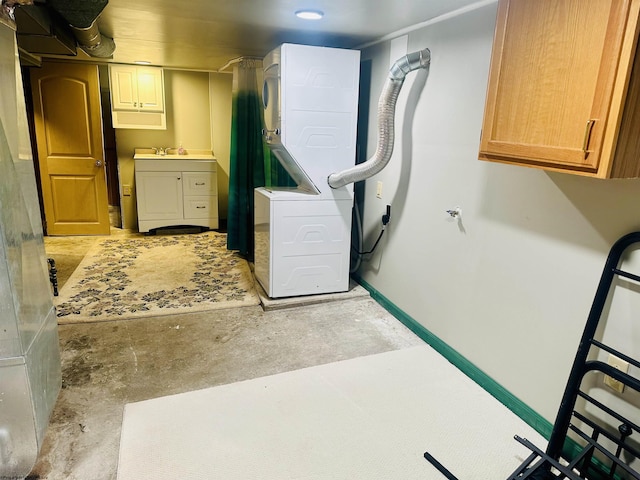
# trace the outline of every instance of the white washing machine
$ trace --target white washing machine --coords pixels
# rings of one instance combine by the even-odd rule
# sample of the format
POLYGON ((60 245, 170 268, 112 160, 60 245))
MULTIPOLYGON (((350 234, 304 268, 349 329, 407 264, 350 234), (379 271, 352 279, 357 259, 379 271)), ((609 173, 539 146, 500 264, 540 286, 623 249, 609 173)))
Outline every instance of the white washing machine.
POLYGON ((266 56, 263 63, 265 77, 262 95, 265 112, 264 138, 276 156, 298 185, 293 189, 276 189, 260 188, 255 190, 255 275, 269 297, 274 298, 346 291, 349 284, 350 235, 353 198, 353 184, 334 189, 327 184, 329 174, 351 168, 355 163, 360 51, 289 44, 283 44, 266 56))

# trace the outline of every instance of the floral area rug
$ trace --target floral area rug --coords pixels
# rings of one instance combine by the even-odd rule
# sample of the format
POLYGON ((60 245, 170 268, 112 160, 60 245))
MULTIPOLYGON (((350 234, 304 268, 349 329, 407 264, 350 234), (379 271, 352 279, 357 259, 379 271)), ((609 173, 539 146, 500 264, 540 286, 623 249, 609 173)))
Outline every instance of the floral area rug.
POLYGON ((208 232, 200 234, 113 238, 99 241, 94 245, 62 288, 58 297, 54 297, 59 324, 102 321, 195 312, 260 304, 255 290, 253 278, 248 263, 236 253, 226 250, 226 235, 215 232, 208 232))

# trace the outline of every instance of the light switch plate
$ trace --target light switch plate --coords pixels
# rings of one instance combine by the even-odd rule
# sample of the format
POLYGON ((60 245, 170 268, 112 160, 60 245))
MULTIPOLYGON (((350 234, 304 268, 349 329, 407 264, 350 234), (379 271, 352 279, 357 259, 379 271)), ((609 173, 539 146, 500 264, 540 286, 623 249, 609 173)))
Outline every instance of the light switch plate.
MULTIPOLYGON (((615 356, 610 354, 607 363, 613 366, 617 369, 627 374, 629 367, 629 363, 615 356)), ((623 383, 618 381, 607 375, 604 375, 604 383, 611 388, 619 393, 623 393, 625 387, 623 383)))

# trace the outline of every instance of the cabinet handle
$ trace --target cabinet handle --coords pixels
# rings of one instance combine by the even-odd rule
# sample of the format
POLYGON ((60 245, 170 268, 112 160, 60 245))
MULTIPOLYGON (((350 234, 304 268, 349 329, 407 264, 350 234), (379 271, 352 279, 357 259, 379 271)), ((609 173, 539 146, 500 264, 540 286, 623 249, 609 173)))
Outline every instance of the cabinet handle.
POLYGON ((202 186, 206 184, 204 182, 200 183, 196 182, 195 185, 198 186, 202 186))
POLYGON ((588 154, 588 148, 592 131, 594 125, 596 120, 592 119, 591 119, 587 121, 585 131, 583 143, 583 147, 582 148, 585 155, 585 158, 588 154))
POLYGON ((206 209, 206 207, 204 206, 196 206, 196 209, 206 209))

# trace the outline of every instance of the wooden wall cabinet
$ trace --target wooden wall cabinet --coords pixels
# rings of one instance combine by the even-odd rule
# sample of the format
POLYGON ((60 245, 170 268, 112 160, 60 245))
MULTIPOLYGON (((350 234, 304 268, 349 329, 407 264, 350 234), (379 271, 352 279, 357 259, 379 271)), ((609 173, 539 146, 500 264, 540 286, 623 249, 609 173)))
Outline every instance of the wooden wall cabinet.
POLYGON ((499 0, 498 10, 479 156, 482 159, 602 178, 634 178, 640 176, 640 61, 637 54, 640 0, 499 0))

